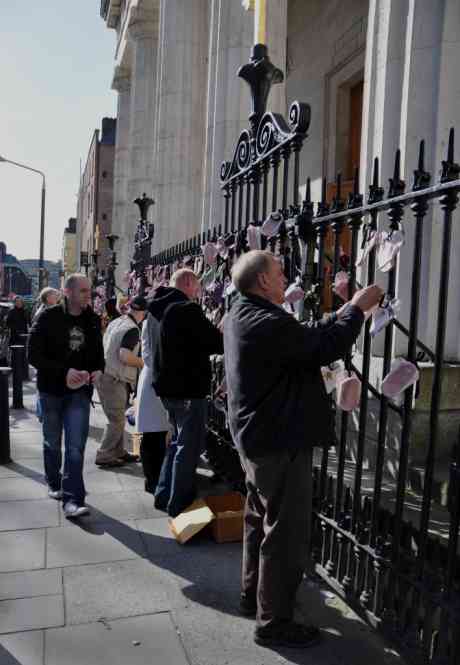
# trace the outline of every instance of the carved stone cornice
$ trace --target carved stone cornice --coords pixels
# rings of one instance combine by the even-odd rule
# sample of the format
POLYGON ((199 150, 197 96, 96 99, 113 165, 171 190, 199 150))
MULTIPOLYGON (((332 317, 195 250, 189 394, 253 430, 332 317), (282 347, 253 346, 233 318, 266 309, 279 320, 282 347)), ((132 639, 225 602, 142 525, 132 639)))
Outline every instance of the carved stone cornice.
POLYGON ((143 5, 131 8, 128 26, 129 36, 135 41, 145 39, 152 38, 158 35, 159 27, 159 12, 155 2, 155 6, 146 9, 143 5))
POLYGON ((115 69, 111 87, 114 90, 118 92, 125 92, 130 89, 131 83, 131 75, 130 71, 126 68, 121 66, 116 66, 115 69))
POLYGON ((101 5, 101 15, 107 23, 107 27, 112 28, 116 28, 121 14, 121 0, 102 0, 101 5))

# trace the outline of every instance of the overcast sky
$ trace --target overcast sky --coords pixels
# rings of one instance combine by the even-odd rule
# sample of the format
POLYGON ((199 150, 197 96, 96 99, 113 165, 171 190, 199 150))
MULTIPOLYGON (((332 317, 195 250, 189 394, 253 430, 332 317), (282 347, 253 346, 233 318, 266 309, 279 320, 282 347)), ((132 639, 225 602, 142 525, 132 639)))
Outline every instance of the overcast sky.
MULTIPOLYGON (((45 172, 47 188, 45 246, 45 259, 60 259, 63 231, 69 217, 75 216, 81 157, 84 166, 93 130, 100 127, 102 116, 116 116, 116 95, 110 88, 114 62, 115 31, 107 29, 99 14, 100 0, 28 0, 21 2, 0 1, 0 155, 16 162, 20 162, 45 172)), ((41 177, 9 164, 0 163, 0 239, 6 242, 8 251, 21 259, 38 257, 39 243, 41 177)))

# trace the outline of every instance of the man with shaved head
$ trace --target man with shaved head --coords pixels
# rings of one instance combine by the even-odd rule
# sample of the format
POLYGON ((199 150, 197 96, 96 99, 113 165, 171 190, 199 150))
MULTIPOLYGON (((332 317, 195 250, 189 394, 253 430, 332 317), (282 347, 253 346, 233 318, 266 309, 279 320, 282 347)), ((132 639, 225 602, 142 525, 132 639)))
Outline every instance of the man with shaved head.
POLYGON ((169 287, 160 287, 149 305, 149 312, 160 322, 159 341, 155 356, 154 387, 166 408, 175 433, 171 444, 167 449, 155 495, 155 505, 158 509, 167 511, 170 516, 175 517, 192 503, 196 496, 196 468, 205 444, 206 398, 210 391, 211 379, 210 355, 223 353, 222 334, 206 317, 197 301, 201 292, 201 284, 191 269, 183 268, 176 271, 172 276, 169 287))
POLYGON ((224 341, 230 429, 246 473, 247 494, 244 531, 241 612, 248 616, 256 616, 255 642, 268 646, 308 647, 319 640, 318 628, 294 623, 293 614, 296 593, 306 566, 307 540, 311 515, 311 449, 317 445, 331 445, 334 441, 334 419, 323 382, 320 368, 344 356, 358 336, 366 312, 379 302, 382 292, 378 286, 372 286, 356 293, 351 301, 328 319, 313 327, 302 325, 283 309, 286 280, 280 263, 271 253, 255 250, 243 255, 233 267, 232 278, 240 296, 233 305, 224 323, 224 341))
POLYGON ((90 403, 94 385, 104 367, 104 357, 99 318, 90 307, 91 297, 91 284, 84 274, 73 274, 68 277, 64 286, 64 298, 62 302, 46 309, 35 319, 31 332, 29 346, 29 361, 37 370, 37 381, 43 429, 45 474, 50 498, 62 500, 64 513, 67 518, 78 518, 90 512, 85 505, 85 488, 83 478, 84 454, 89 428, 90 403), (64 432, 65 459, 62 466, 62 436, 64 432))

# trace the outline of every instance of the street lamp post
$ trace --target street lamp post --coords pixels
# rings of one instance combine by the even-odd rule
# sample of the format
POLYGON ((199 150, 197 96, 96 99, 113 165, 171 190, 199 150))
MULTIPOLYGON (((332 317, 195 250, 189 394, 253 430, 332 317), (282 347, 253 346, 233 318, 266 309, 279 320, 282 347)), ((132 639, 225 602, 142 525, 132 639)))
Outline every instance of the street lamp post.
POLYGON ((80 264, 83 268, 84 266, 86 276, 88 276, 88 272, 90 264, 89 255, 88 257, 88 252, 84 251, 80 251, 80 264))
POLYGON ((150 206, 156 202, 153 199, 148 197, 143 193, 142 197, 136 198, 133 203, 137 205, 139 209, 140 217, 135 234, 134 253, 134 259, 133 264, 137 275, 140 279, 139 288, 139 295, 145 296, 147 279, 146 274, 146 269, 150 262, 151 258, 151 247, 154 234, 154 224, 147 222, 147 216, 150 206))
POLYGON ((8 163, 38 174, 42 177, 41 205, 40 228, 39 264, 39 291, 46 286, 45 281, 44 258, 44 245, 45 223, 45 210, 46 188, 45 174, 41 171, 20 163, 8 159, 0 155, 0 162, 8 163))
POLYGON ((115 242, 120 238, 114 234, 108 234, 106 237, 109 244, 109 248, 111 253, 109 262, 107 266, 106 291, 106 298, 107 300, 114 297, 115 291, 115 270, 118 264, 115 249, 115 242))

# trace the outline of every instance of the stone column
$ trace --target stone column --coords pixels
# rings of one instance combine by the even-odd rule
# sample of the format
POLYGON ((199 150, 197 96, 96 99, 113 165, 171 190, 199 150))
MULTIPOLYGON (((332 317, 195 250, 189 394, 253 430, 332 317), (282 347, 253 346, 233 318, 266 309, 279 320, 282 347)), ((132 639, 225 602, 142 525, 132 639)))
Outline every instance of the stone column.
MULTIPOLYGON (((127 190, 129 171, 129 139, 130 117, 130 100, 131 82, 129 70, 118 66, 115 71, 112 88, 118 92, 116 144, 115 148, 113 198, 112 232, 122 238, 125 234, 125 225, 128 205, 127 190)), ((129 259, 123 248, 124 242, 120 241, 117 245, 119 260, 116 276, 117 285, 121 283, 121 275, 129 267, 129 259), (123 254, 123 260, 119 259, 123 254)))
POLYGON ((266 45, 268 46, 270 59, 275 66, 281 69, 284 75, 284 82, 273 86, 270 93, 268 101, 268 109, 281 114, 285 116, 287 109, 287 105, 291 100, 286 100, 287 55, 286 51, 287 37, 287 12, 288 4, 287 0, 266 0, 266 45))
POLYGON ((226 0, 212 0, 210 21, 209 60, 206 118, 206 140, 204 174, 204 188, 202 222, 202 232, 223 222, 223 202, 220 184, 220 168, 223 161, 232 159, 235 146, 241 131, 248 126, 248 118, 251 103, 248 85, 237 76, 238 68, 248 61, 253 41, 253 14, 248 14, 238 2, 226 2, 226 0))
MULTIPOLYGON (((366 55, 361 158, 361 187, 368 192, 374 157, 379 157, 381 182, 388 193, 388 178, 392 176, 396 149, 401 149, 401 177, 406 181, 406 192, 412 187, 420 140, 426 140, 425 167, 435 179, 439 168, 435 159, 436 134, 435 129, 438 104, 437 85, 439 68, 443 10, 443 3, 433 3, 428 0, 411 0, 404 4, 396 0, 372 0, 370 4, 366 55)), ((402 303, 400 319, 408 327, 410 312, 414 234, 414 220, 410 209, 406 209, 403 225, 406 236, 397 275, 397 294, 402 303)), ((419 321, 419 338, 429 343, 427 295, 430 281, 429 263, 432 246, 433 212, 429 211, 424 223, 424 249, 419 321)), ((404 355, 407 351, 407 337, 396 331, 394 355, 404 355)), ((380 356, 383 352, 383 335, 375 339, 374 352, 380 356)), ((388 229, 388 218, 382 214, 379 223, 381 228, 388 229)), ((378 272, 378 281, 386 286, 386 278, 378 272)))
POLYGON ((208 0, 169 0, 161 3, 158 94, 157 117, 155 190, 154 197, 157 202, 155 209, 156 234, 154 241, 154 252, 197 234, 201 226, 203 185, 203 159, 205 139, 208 38, 209 23, 208 18, 208 0))
POLYGON ((158 12, 153 8, 148 11, 137 7, 132 7, 130 15, 128 29, 129 38, 132 49, 132 67, 130 109, 129 154, 129 174, 127 188, 127 194, 125 231, 119 260, 121 265, 128 267, 133 254, 134 236, 139 210, 131 203, 144 192, 155 199, 154 184, 154 135, 155 113, 156 69, 158 38, 158 12))
MULTIPOLYGON (((437 113, 433 123, 436 135, 436 148, 434 154, 433 173, 438 180, 441 161, 446 159, 449 131, 451 127, 455 127, 455 162, 460 163, 460 4, 455 0, 446 0, 439 5, 445 6, 442 23, 439 65, 434 87, 436 93, 437 113)), ((458 295, 460 288, 460 226, 460 208, 456 209, 452 231, 451 264, 446 337, 446 360, 459 362, 460 358, 460 299, 458 295)), ((442 224, 436 223, 433 227, 430 275, 429 306, 429 340, 435 341, 435 324, 437 316, 439 273, 441 257, 442 235, 442 224)), ((442 218, 442 211, 436 206, 436 219, 438 223, 442 218)))

